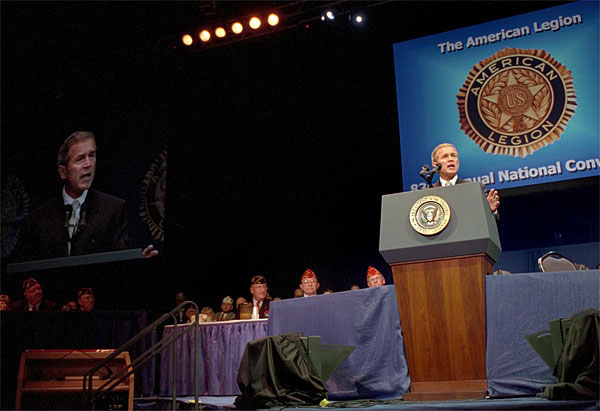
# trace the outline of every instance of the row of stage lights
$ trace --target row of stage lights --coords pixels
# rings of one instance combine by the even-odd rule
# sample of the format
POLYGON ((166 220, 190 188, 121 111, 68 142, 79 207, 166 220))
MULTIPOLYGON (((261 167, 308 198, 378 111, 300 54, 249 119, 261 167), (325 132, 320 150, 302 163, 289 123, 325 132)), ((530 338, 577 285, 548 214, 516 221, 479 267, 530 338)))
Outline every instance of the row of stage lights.
MULTIPOLYGON (((212 32, 208 29, 203 29, 199 31, 197 37, 201 42, 206 43, 210 41, 213 35, 218 38, 225 38, 228 34, 227 29, 222 25, 218 25, 212 32)), ((261 19, 257 16, 253 16, 248 20, 247 27, 254 31, 258 30, 263 24, 261 19)), ((229 26, 230 32, 235 35, 239 35, 243 33, 245 29, 244 25, 239 21, 235 21, 229 26)), ((272 13, 267 16, 267 24, 271 27, 276 27, 279 23, 279 17, 277 13, 272 13)), ((187 46, 191 46, 196 40, 191 34, 187 33, 181 37, 182 43, 187 46)))
MULTIPOLYGON (((203 28, 194 35, 187 33, 183 34, 180 41, 186 46, 191 46, 199 40, 201 43, 208 44, 213 39, 213 35, 218 39, 223 39, 230 35, 236 36, 240 37, 248 27, 253 32, 257 32, 260 28, 264 26, 261 18, 256 15, 250 17, 247 21, 247 26, 244 26, 241 20, 237 20, 229 25, 218 25, 213 29, 203 28)), ((320 15, 320 20, 326 22, 333 22, 339 14, 332 9, 322 11, 320 15)), ((361 25, 365 20, 363 13, 343 13, 348 15, 350 22, 357 25, 361 25)), ((273 29, 280 23, 280 16, 276 13, 270 13, 266 18, 267 25, 273 29)), ((303 23, 307 29, 309 27, 308 21, 319 19, 318 18, 306 19, 303 23)))

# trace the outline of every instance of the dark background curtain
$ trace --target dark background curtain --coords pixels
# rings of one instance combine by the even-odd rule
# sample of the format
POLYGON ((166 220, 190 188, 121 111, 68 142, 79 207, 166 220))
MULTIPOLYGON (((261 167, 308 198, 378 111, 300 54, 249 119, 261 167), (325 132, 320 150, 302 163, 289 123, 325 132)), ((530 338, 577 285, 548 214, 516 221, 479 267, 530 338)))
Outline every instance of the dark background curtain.
MULTIPOLYGON (((377 266, 391 284, 391 272, 378 252, 381 195, 402 191, 392 43, 559 4, 555 2, 392 3, 371 9, 368 28, 356 31, 348 26, 327 27, 316 24, 197 53, 172 48, 176 34, 197 24, 199 6, 194 2, 110 2, 56 3, 2 2, 2 121, 3 253, 9 249, 9 221, 15 212, 7 202, 6 188, 17 186, 29 200, 29 212, 62 187, 56 173, 56 153, 62 140, 74 130, 92 130, 98 138, 98 166, 94 187, 128 200, 131 235, 137 248, 153 242, 160 250, 158 279, 153 278, 150 287, 134 275, 136 286, 152 288, 153 296, 141 308, 156 310, 171 307, 176 291, 217 310, 224 295, 248 295, 249 278, 258 273, 266 276, 272 296, 291 297, 305 268, 312 268, 319 277, 322 289, 347 290, 354 282, 362 286, 368 265, 377 266), (159 156, 168 151, 169 161, 164 242, 153 237, 140 214, 140 197, 145 175, 159 156)), ((503 192, 499 230, 504 250, 598 242, 598 178, 532 191, 503 192)), ((19 290, 15 280, 2 273, 2 288, 19 290)))

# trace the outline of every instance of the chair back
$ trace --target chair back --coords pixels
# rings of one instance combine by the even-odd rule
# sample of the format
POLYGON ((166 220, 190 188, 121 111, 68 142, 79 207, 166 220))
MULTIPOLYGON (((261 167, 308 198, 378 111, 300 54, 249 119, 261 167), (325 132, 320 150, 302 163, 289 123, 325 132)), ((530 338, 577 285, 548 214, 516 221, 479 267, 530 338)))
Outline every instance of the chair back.
POLYGON ((576 271, 577 268, 574 262, 560 254, 554 251, 550 251, 538 259, 538 263, 539 267, 542 272, 570 271, 576 271))

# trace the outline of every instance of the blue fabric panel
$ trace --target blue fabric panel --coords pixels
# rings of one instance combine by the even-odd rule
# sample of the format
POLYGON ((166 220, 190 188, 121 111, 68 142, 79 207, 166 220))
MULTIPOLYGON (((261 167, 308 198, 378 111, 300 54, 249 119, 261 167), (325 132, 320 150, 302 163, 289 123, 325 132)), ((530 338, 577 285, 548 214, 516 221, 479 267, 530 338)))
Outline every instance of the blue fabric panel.
POLYGON ((374 398, 378 399, 401 398, 403 393, 408 391, 410 383, 406 361, 394 285, 386 286, 271 302, 270 306, 268 334, 273 335, 302 332, 304 336, 321 336, 321 344, 349 345, 357 347, 353 351, 326 383, 330 399, 374 398))
POLYGON ((555 382, 552 372, 525 339, 526 335, 549 329, 549 321, 558 318, 567 318, 578 312, 588 308, 600 308, 600 270, 486 276, 487 354, 488 393, 494 396, 541 392, 544 387, 555 382))
POLYGON ((512 251, 503 251, 500 256, 494 267, 495 270, 500 269, 509 271, 513 273, 526 273, 541 272, 538 266, 537 260, 549 251, 555 251, 577 263, 586 265, 590 269, 595 269, 600 261, 600 243, 597 242, 587 243, 537 248, 512 251))
MULTIPOLYGON (((236 395, 240 394, 237 384, 237 375, 239 364, 247 342, 267 335, 267 322, 264 320, 248 321, 231 321, 200 324, 199 329, 199 367, 198 371, 199 385, 199 395, 236 395)), ((194 334, 192 330, 182 336, 177 343, 177 396, 194 395, 193 379, 194 375, 194 334)), ((161 369, 159 395, 164 396, 172 395, 173 352, 170 347, 161 353, 161 369)), ((173 326, 165 327, 163 335, 173 334, 173 326)), ((189 325, 178 325, 178 329, 189 325)))

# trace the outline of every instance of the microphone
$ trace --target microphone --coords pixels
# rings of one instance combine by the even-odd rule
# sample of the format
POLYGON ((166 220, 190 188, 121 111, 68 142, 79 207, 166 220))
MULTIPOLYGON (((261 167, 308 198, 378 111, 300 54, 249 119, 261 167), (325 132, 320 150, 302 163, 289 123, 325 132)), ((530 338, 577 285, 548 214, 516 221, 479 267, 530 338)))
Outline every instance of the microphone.
POLYGON ((423 165, 419 174, 420 176, 425 178, 426 175, 429 174, 430 170, 428 165, 426 164, 424 165, 423 165))
POLYGON ((64 228, 68 230, 69 226, 69 222, 72 215, 73 209, 71 204, 66 204, 65 206, 64 204, 65 218, 64 228))
POLYGON ((436 173, 437 171, 439 174, 440 169, 441 171, 442 165, 439 163, 435 163, 433 170, 432 168, 432 173, 436 173))
POLYGON ((80 214, 79 219, 76 224, 73 233, 71 240, 73 242, 78 239, 81 234, 87 223, 86 222, 87 213, 85 205, 85 203, 83 203, 80 207, 80 214))

